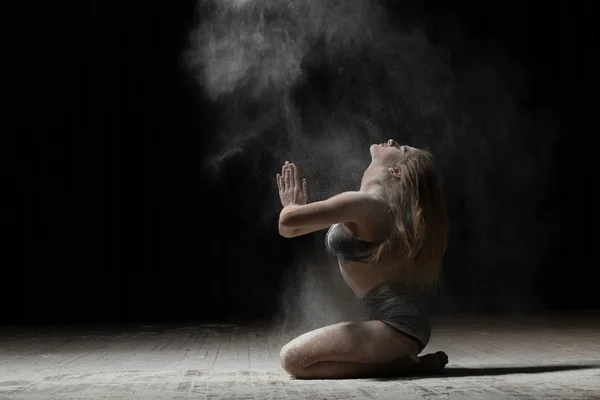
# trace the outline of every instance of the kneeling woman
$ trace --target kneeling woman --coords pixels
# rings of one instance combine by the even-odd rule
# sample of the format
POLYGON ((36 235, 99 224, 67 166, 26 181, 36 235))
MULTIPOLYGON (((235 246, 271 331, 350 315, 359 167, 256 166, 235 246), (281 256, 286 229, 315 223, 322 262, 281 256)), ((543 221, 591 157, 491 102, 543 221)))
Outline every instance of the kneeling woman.
POLYGON ((307 181, 300 180, 296 165, 286 162, 277 178, 280 197, 283 207, 279 219, 279 231, 282 236, 290 238, 329 228, 326 238, 326 245, 329 251, 337 256, 342 276, 356 295, 363 299, 370 313, 370 320, 362 322, 345 322, 324 327, 304 334, 285 345, 281 351, 282 367, 294 377, 308 379, 355 378, 441 372, 449 360, 444 352, 418 356, 428 343, 431 329, 424 307, 423 294, 438 278, 447 244, 449 223, 445 200, 436 174, 433 156, 428 152, 408 146, 400 146, 393 140, 369 147, 372 161, 364 173, 359 191, 342 193, 326 200, 307 204, 307 181))

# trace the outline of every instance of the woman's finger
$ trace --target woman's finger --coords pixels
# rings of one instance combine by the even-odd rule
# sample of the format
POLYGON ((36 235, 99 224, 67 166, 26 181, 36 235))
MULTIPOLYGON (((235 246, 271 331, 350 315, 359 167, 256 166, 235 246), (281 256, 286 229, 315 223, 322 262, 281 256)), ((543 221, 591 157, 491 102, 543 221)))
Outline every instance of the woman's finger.
POLYGON ((292 163, 293 181, 294 187, 298 189, 301 189, 301 182, 298 173, 298 169, 296 165, 292 163))
POLYGON ((308 196, 307 195, 307 183, 306 179, 303 179, 302 182, 302 191, 304 195, 307 199, 308 196))
POLYGON ((297 188, 298 183, 297 178, 297 169, 294 163, 291 163, 290 166, 290 183, 292 188, 297 188))
POLYGON ((290 184, 290 170, 287 164, 284 168, 284 188, 287 189, 289 188, 290 184))
POLYGON ((276 174, 276 180, 278 188, 280 191, 282 188, 281 176, 278 172, 278 174, 276 174))

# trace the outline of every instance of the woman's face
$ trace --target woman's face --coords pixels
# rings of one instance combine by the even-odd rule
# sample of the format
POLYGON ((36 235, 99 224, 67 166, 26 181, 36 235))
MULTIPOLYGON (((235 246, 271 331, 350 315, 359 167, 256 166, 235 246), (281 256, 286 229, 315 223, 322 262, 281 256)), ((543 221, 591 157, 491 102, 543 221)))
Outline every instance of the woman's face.
POLYGON ((392 139, 387 140, 389 141, 379 144, 373 144, 370 148, 371 155, 373 164, 388 165, 396 165, 402 161, 410 154, 417 150, 413 147, 404 145, 400 145, 392 139))

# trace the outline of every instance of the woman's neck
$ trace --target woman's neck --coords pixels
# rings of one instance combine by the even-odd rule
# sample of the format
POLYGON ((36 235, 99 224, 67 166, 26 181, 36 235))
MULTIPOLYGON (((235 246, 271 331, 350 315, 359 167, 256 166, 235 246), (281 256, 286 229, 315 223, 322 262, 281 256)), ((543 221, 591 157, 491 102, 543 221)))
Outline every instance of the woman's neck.
POLYGON ((365 172, 361 181, 360 191, 370 193, 382 198, 385 198, 385 191, 382 180, 383 176, 383 172, 382 167, 375 166, 371 165, 365 172))

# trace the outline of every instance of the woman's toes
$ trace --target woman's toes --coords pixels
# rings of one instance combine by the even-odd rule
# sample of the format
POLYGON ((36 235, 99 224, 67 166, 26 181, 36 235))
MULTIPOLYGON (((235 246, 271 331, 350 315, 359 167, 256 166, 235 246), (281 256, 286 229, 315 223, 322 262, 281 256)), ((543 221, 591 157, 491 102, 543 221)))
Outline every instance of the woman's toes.
POLYGON ((419 357, 421 361, 422 369, 424 373, 441 373, 448 362, 448 357, 445 352, 440 352, 429 354, 419 357))
POLYGON ((448 364, 449 359, 447 354, 446 353, 442 351, 439 351, 434 354, 438 357, 438 358, 441 365, 444 366, 447 364, 448 364))

